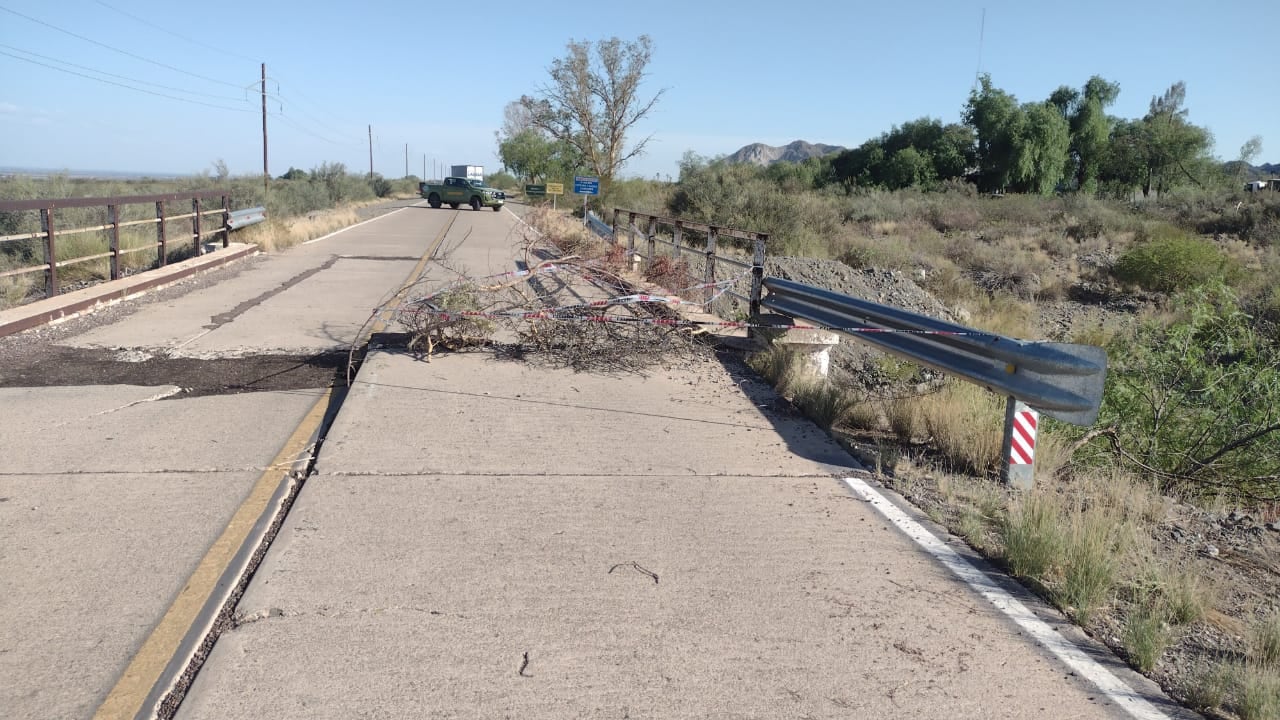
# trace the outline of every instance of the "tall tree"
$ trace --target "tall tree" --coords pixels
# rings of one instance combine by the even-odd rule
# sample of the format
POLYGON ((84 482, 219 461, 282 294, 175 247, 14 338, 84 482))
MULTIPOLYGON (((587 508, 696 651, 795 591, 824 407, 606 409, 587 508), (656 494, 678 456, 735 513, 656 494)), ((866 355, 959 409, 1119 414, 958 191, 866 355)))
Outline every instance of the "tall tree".
POLYGON ((979 81, 979 86, 972 91, 964 112, 964 122, 975 130, 976 139, 977 184, 982 191, 995 191, 1005 189, 1015 180, 1015 167, 1018 151, 1018 139, 1022 134, 1026 117, 1015 97, 993 86, 989 74, 983 74, 979 81))
POLYGON ((1196 158, 1207 151, 1211 143, 1211 137, 1207 130, 1189 123, 1187 119, 1189 111, 1184 107, 1186 90, 1185 83, 1180 81, 1172 85, 1162 96, 1152 97, 1148 114, 1143 118, 1147 147, 1147 176, 1143 185, 1144 195, 1148 195, 1153 188, 1160 194, 1180 183, 1185 178, 1195 184, 1200 184, 1196 177, 1190 172, 1189 167, 1196 158))
POLYGON ((569 41, 566 56, 554 60, 550 69, 550 82, 539 89, 537 96, 523 96, 519 103, 527 110, 531 124, 549 134, 552 138, 572 145, 588 167, 607 185, 627 161, 642 153, 650 137, 628 144, 627 135, 637 122, 649 115, 665 91, 661 90, 646 98, 639 93, 652 53, 652 43, 648 35, 641 35, 636 41, 624 41, 615 37, 599 41, 569 41))
POLYGON ((1055 190, 1064 177, 1071 140, 1068 122, 1051 102, 1025 104, 1020 108, 1023 120, 1014 139, 1014 172, 1015 188, 1021 191, 1048 195, 1055 190))
POLYGON ((495 134, 499 144, 525 131, 536 129, 529 109, 519 100, 513 100, 504 106, 502 127, 495 134))
POLYGON ((1255 135, 1243 144, 1240 150, 1238 161, 1237 176, 1237 180, 1244 180, 1254 160, 1261 154, 1262 148, 1262 137, 1255 135))
POLYGON ((1099 76, 1092 76, 1086 84, 1069 117, 1071 134, 1071 152, 1074 165, 1074 179, 1078 188, 1086 192, 1096 192, 1101 165, 1111 131, 1111 122, 1105 111, 1118 97, 1120 85, 1107 81, 1099 76))
POLYGON ((526 182, 535 182, 552 177, 563 177, 575 168, 572 148, 563 142, 552 140, 532 127, 520 131, 499 143, 499 155, 504 167, 526 182))

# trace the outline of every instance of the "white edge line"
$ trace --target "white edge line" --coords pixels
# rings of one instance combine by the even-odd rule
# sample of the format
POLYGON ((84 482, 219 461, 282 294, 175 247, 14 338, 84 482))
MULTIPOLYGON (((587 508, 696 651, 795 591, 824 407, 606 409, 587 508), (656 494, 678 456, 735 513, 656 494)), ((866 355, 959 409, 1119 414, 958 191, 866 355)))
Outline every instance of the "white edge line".
POLYGON ((1118 706, 1139 720, 1169 720, 1169 716, 1157 709, 1127 684, 1088 655, 1079 647, 1064 637, 996 583, 992 579, 914 520, 861 479, 848 477, 842 480, 856 495, 865 500, 900 530, 982 596, 1070 668, 1092 683, 1118 706))
POLYGON ((309 245, 327 239, 351 229, 388 217, 411 207, 420 206, 420 202, 396 209, 392 211, 346 227, 317 238, 303 242, 301 245, 309 245))
POLYGON ((504 202, 504 208, 515 220, 542 237, 543 233, 525 221, 521 217, 517 215, 508 207, 506 207, 504 202))

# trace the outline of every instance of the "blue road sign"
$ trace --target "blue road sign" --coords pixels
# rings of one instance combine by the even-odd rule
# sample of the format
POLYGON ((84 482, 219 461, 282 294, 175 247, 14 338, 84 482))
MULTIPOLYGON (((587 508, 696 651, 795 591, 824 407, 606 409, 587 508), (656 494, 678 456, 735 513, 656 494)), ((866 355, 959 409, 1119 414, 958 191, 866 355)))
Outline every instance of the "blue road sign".
POLYGON ((574 193, 585 195, 599 195, 600 182, 598 177, 588 176, 575 176, 574 181, 574 193))

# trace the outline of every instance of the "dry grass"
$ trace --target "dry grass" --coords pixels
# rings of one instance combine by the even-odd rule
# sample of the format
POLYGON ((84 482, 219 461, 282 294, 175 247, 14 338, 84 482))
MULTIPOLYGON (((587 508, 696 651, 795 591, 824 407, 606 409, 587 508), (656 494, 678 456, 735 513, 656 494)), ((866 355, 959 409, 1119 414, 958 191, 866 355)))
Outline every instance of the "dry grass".
POLYGON ((748 358, 748 364, 760 374, 771 382, 779 392, 803 411, 805 415, 822 427, 829 428, 846 423, 862 400, 849 391, 823 378, 817 378, 805 370, 795 355, 775 345, 748 358))
POLYGON ((1255 626, 1251 635, 1250 652, 1253 659, 1261 666, 1280 671, 1280 614, 1275 614, 1255 626))
POLYGON ((1164 651, 1171 644, 1172 639, 1164 614, 1159 607, 1139 601, 1126 618, 1124 629, 1121 639, 1130 661, 1138 670, 1147 673, 1154 669, 1164 651))
POLYGON ((1045 492, 1031 494, 1014 503, 1009 509, 1002 527, 1002 538, 1004 549, 1004 558, 1013 574, 1023 578, 1037 580, 1045 577, 1061 561, 1065 540, 1063 531, 1065 524, 1060 501, 1045 492))
POLYGON ((1055 599, 1060 606, 1072 613, 1079 624, 1086 625, 1094 611, 1110 599, 1114 587, 1118 563, 1118 548, 1122 525, 1113 508, 1093 509, 1079 502, 1070 512, 1069 528, 1065 536, 1062 575, 1053 592, 1055 599))
POLYGON ((1000 458, 1004 412, 1004 400, 974 385, 952 380, 939 392, 903 402, 916 402, 929 440, 950 468, 973 472, 981 476, 988 474, 998 466, 1000 458))
POLYGON ((1275 668, 1254 662, 1244 664, 1236 669, 1235 678, 1235 708, 1242 720, 1280 720, 1280 672, 1275 668))
POLYGON ((236 234, 236 241, 257 244, 265 252, 278 252, 354 224, 360 221, 353 206, 334 210, 314 212, 307 216, 282 220, 275 219, 256 225, 236 234))

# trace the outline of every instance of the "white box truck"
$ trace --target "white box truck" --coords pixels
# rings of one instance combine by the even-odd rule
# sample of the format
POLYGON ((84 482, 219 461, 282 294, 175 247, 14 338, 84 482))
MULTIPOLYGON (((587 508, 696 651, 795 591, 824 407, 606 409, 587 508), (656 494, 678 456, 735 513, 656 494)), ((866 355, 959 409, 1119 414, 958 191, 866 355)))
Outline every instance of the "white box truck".
POLYGON ((451 176, 463 178, 469 180, 484 181, 484 176, 483 166, 473 165, 453 165, 451 168, 451 176))

